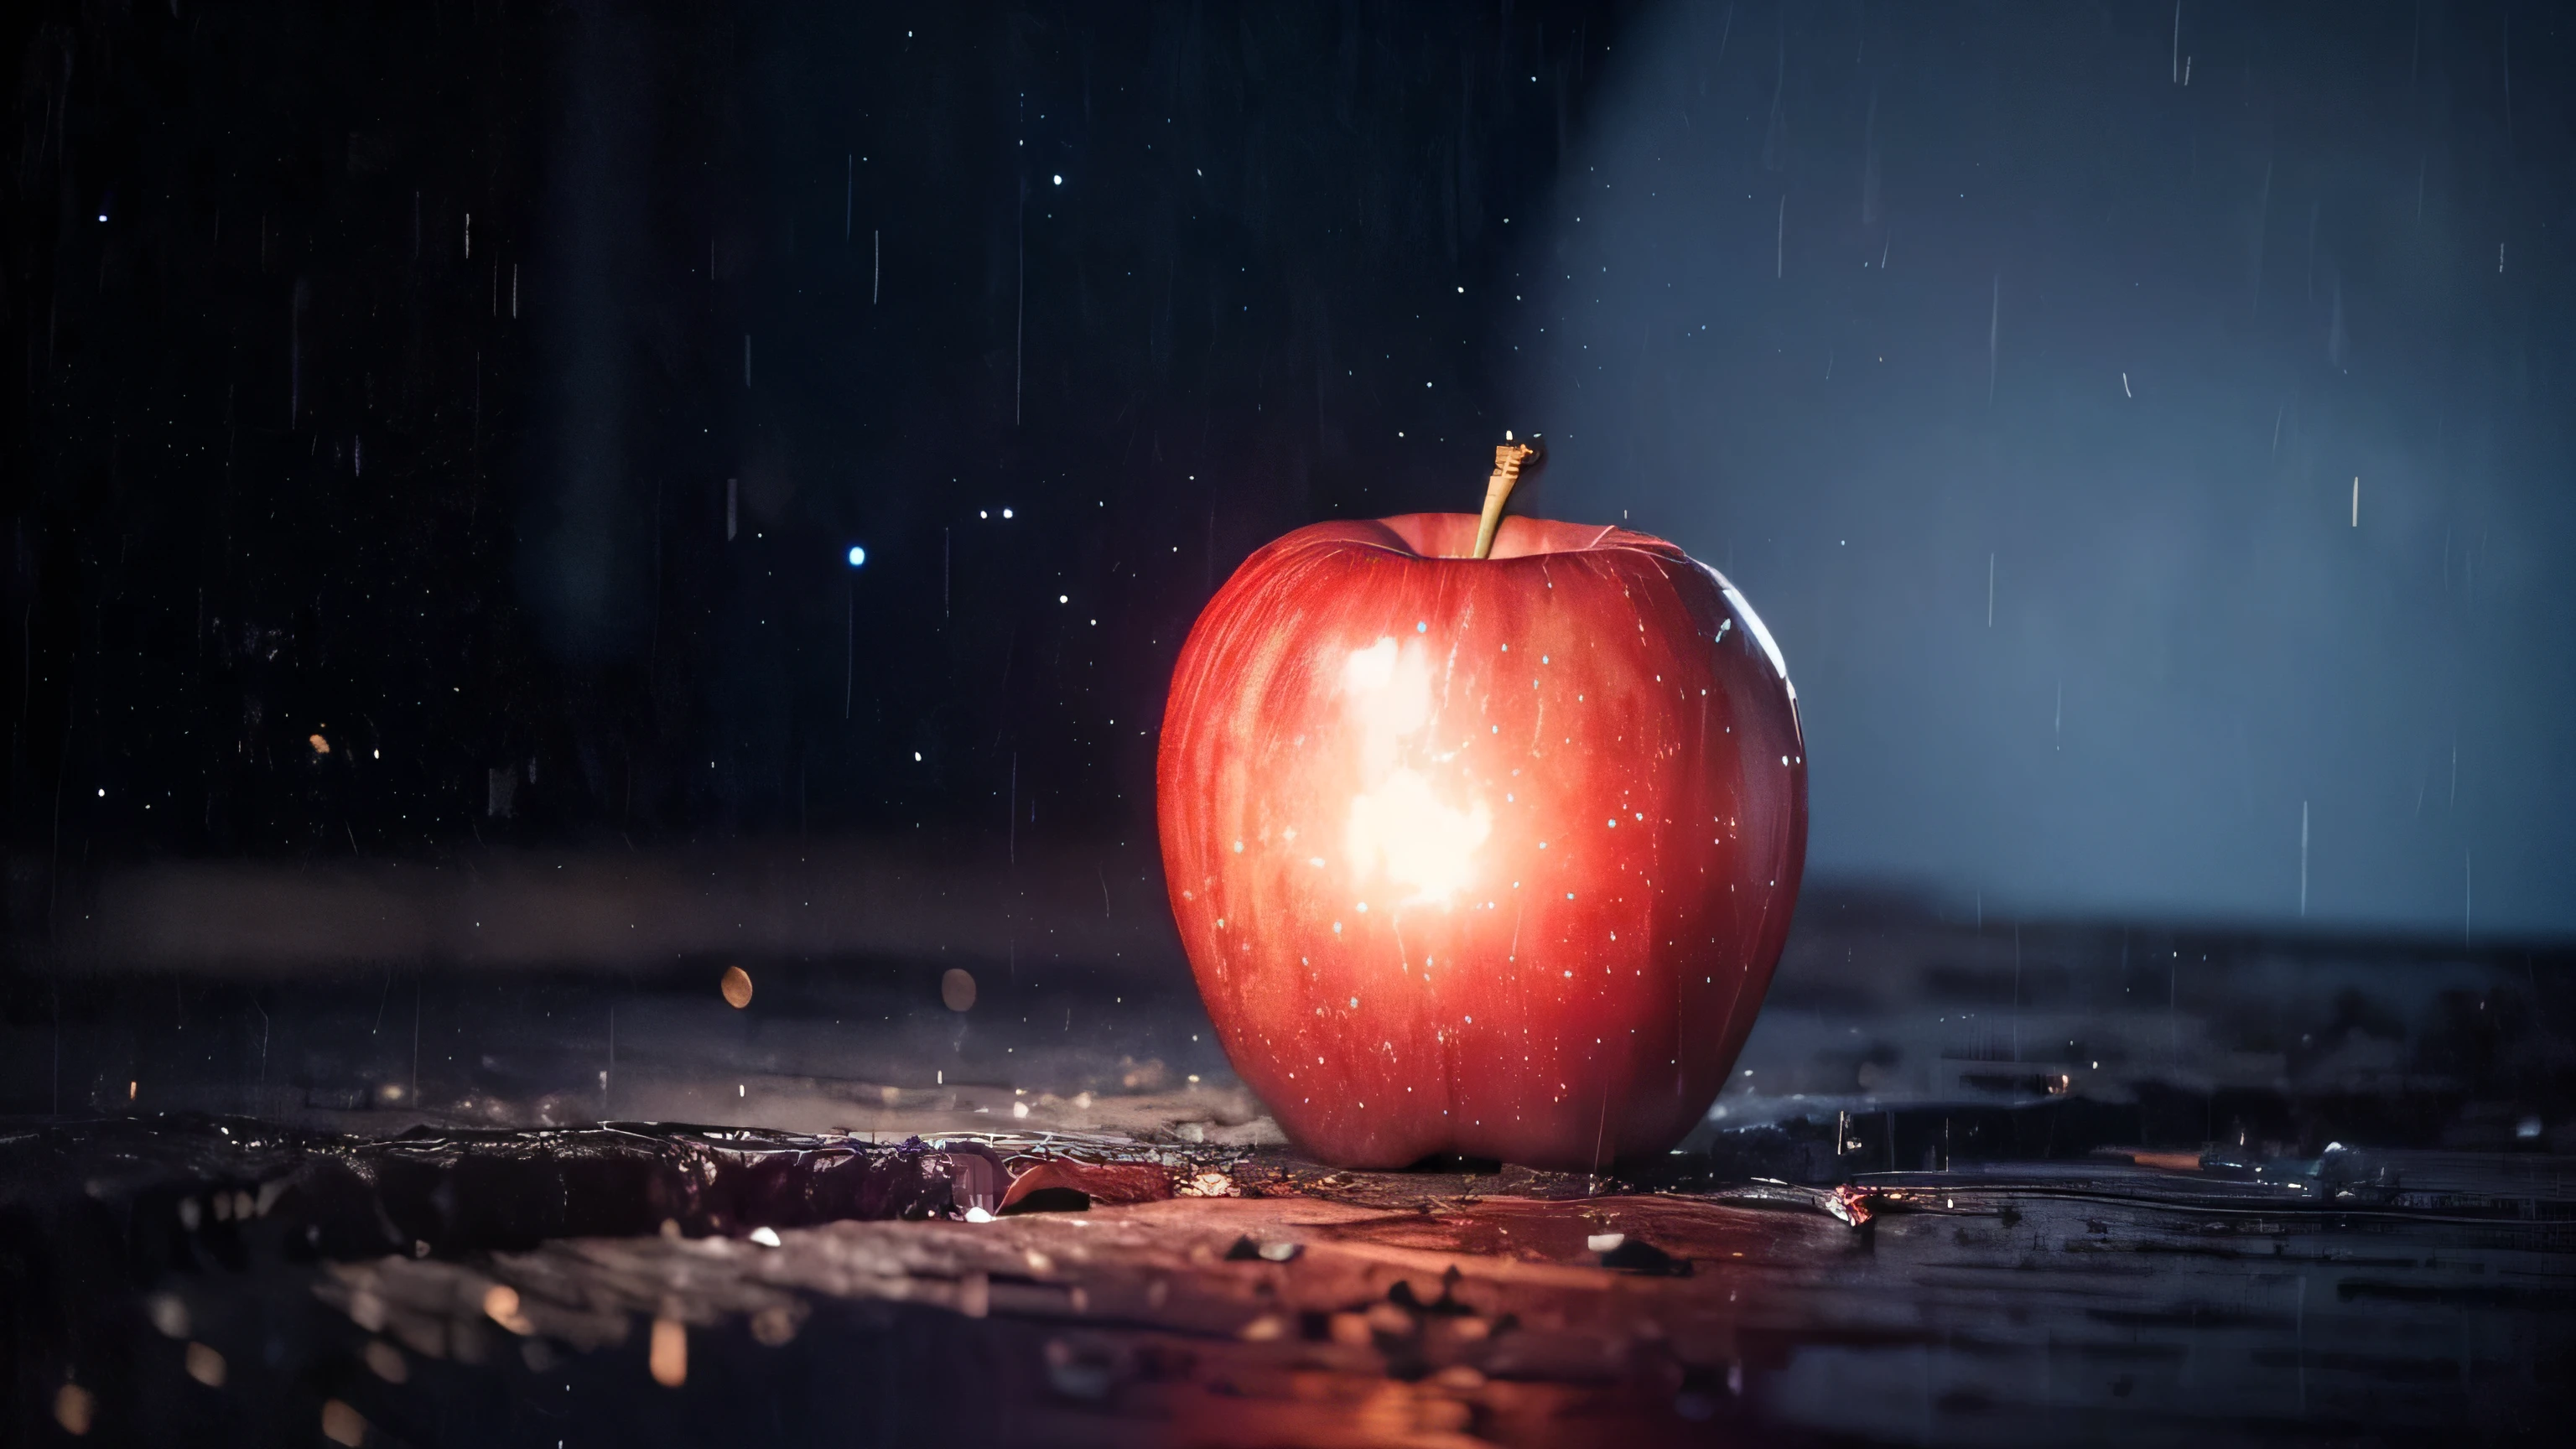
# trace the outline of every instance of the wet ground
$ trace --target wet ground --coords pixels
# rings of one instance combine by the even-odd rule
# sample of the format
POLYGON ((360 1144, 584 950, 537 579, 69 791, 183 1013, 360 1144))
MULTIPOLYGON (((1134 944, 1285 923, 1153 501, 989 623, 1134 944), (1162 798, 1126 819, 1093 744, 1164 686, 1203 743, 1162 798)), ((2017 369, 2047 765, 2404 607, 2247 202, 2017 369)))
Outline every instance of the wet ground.
POLYGON ((1834 1188, 1744 1180, 1721 1159, 1683 1153, 1652 1171, 1591 1178, 1464 1163, 1406 1173, 1334 1173, 1284 1152, 1029 1134, 902 1144, 629 1126, 365 1141, 193 1118, 61 1126, 11 1135, 15 1431, 28 1443, 77 1427, 111 1442, 589 1443, 1526 1444, 1764 1442, 2493 1442, 2549 1436, 2576 1362, 2576 1161, 2556 1155, 2337 1151, 2311 1161, 2228 1162, 2223 1154, 2095 1153, 2072 1163, 1965 1163, 1930 1173, 1856 1173, 1834 1188))
POLYGON ((726 1005, 713 962, 653 975, 440 972, 219 981, 175 972, 14 979, 0 1176, 12 1441, 464 1444, 937 1442, 1295 1444, 2236 1442, 2554 1442, 2576 1368, 2576 1157, 2570 1153, 2570 964, 2567 952, 1944 919, 1896 902, 1813 894, 1736 1084, 1682 1152, 1587 1178, 1460 1161, 1406 1173, 1338 1174, 1296 1156, 1226 1072, 1191 998, 1153 961, 982 962, 970 1011, 942 1003, 941 963, 831 963, 751 957, 752 1008, 726 1005))

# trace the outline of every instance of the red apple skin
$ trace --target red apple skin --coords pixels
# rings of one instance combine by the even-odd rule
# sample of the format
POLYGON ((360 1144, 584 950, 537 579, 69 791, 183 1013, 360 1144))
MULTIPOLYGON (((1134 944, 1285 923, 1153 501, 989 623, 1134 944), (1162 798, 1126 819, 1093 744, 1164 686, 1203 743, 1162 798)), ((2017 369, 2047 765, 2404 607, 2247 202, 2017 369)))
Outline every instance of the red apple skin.
POLYGON ((1172 906, 1201 994, 1232 1065, 1303 1149, 1341 1166, 1400 1167, 1442 1152, 1578 1171, 1670 1147, 1701 1119, 1723 1084, 1759 1009, 1789 926, 1806 848, 1805 764, 1794 693, 1770 637, 1733 587, 1671 543, 1622 529, 1507 518, 1489 560, 1470 558, 1476 516, 1426 514, 1303 527, 1254 553, 1208 604, 1181 650, 1160 740, 1157 816, 1172 906))

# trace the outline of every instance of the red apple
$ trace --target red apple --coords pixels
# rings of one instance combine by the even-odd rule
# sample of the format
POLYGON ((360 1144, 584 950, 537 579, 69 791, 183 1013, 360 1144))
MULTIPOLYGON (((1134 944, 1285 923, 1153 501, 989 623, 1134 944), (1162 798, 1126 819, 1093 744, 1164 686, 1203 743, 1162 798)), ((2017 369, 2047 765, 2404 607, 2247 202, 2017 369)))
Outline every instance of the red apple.
POLYGON ((1179 932, 1220 1039, 1235 1068, 1300 1146, 1335 1164, 1392 1168, 1443 1152, 1577 1170, 1671 1147, 1706 1113, 1750 1029, 1782 947, 1803 866, 1806 774, 1794 693, 1775 644, 1737 590, 1670 542, 1618 528, 1508 518, 1488 559, 1471 557, 1477 516, 1423 514, 1301 528, 1252 555, 1208 604, 1180 653, 1157 766, 1160 837, 1179 932))

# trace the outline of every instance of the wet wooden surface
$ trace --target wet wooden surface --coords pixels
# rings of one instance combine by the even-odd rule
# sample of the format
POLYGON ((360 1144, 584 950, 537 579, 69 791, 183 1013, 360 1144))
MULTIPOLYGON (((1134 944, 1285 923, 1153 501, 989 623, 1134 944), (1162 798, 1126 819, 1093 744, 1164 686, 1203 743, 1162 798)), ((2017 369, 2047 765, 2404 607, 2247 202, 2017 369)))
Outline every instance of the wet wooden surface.
MULTIPOLYGON (((1160 1165, 1168 1198, 1063 1211, 820 1223, 551 1239, 517 1250, 431 1245, 303 1262, 258 1248, 273 1219, 291 1240, 293 1198, 234 1193, 227 1240, 201 1197, 193 1233, 209 1247, 140 1294, 102 1284, 95 1321, 52 1372, 103 1384, 101 1426, 219 1443, 364 1421, 366 1442, 424 1444, 895 1443, 1317 1445, 1772 1443, 2554 1442, 2576 1344, 2576 1163, 2535 1154, 2381 1154, 2347 1186, 2089 1162, 1858 1177, 1847 1191, 1769 1183, 1650 1193, 1598 1179, 1513 1170, 1339 1174, 1276 1151, 1202 1160, 1130 1143, 1125 1166, 1160 1165), (228 1365, 222 1387, 186 1379, 196 1346, 228 1365)), ((122 1231, 157 1232, 167 1201, 133 1211, 122 1231)), ((1101 1142, 1062 1160, 1118 1156, 1101 1142)))
MULTIPOLYGON (((984 1400, 960 1414, 1031 1442, 1547 1444, 1728 1441, 1758 1426, 1766 1437, 1945 1443, 2248 1441, 2282 1434, 2352 1441, 2503 1438, 2544 1432, 2564 1396, 2576 1290, 2565 1225, 2408 1223, 2117 1202, 2099 1195, 1984 1189, 1969 1209, 1885 1214, 1858 1231, 1822 1214, 1679 1198, 1487 1199, 1413 1211, 1303 1198, 1189 1199, 970 1223, 844 1223, 783 1233, 775 1249, 733 1239, 576 1241, 464 1265, 394 1259, 337 1268, 317 1291, 418 1354, 447 1355, 467 1338, 487 1365, 552 1339, 629 1368, 643 1394, 642 1323, 676 1317, 725 1376, 788 1383, 849 1352, 889 1354, 890 1308, 946 1315, 990 1376, 984 1400), (1587 1244, 1617 1232, 1676 1260, 1661 1274, 1610 1270, 1587 1244), (488 1284, 512 1287, 522 1317, 503 1328, 485 1311, 488 1284)), ((533 1411, 548 1379, 524 1361, 492 1371, 533 1411)), ((419 1410, 396 1391, 367 1404, 398 1430, 419 1410)))
POLYGON ((65 1442, 66 1407, 86 1413, 87 1442, 423 1445, 892 1444, 2557 1443, 2576 1370, 2576 989, 2567 956, 2398 943, 1936 924, 1816 898, 1731 1087, 1683 1155, 1595 1178, 1468 1163, 1451 1172, 1343 1173, 1298 1158, 1218 1059, 1193 1001, 1122 978, 1019 995, 988 977, 971 1017, 939 1003, 934 972, 903 989, 759 962, 752 1007, 729 1006, 711 974, 615 1004, 572 982, 428 981, 322 983, 263 1007, 152 981, 0 1022, 0 1077, 74 1115, 0 1119, 0 1338, 10 1370, 0 1443, 65 1442), (134 1026, 177 1000, 199 1003, 156 1036, 134 1026), (590 1121, 608 1109, 719 1125, 590 1121))

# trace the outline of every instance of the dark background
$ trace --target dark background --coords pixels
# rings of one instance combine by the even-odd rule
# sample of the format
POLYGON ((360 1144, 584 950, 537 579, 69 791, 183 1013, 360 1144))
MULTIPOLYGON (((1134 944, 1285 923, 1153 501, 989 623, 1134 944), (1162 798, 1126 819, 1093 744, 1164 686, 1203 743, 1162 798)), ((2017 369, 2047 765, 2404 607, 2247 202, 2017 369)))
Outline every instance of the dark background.
POLYGON ((1496 368, 1485 297, 1513 202, 1545 193, 1608 18, 1564 8, 971 10, 919 21, 867 11, 459 5, 368 8, 51 7, 23 26, 7 302, 27 381, 10 399, 12 592, 26 665, 12 682, 12 938, 54 937, 74 881, 139 859, 400 859, 502 844, 582 847, 900 831, 1004 839, 1016 765, 1019 837, 1109 839, 1147 823, 1153 724, 1176 643, 1215 582, 1258 542, 1319 515, 1476 500, 1496 368))

